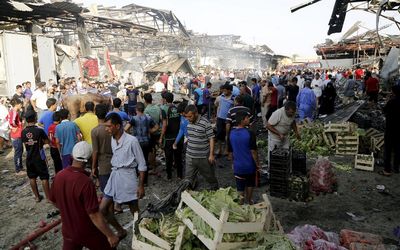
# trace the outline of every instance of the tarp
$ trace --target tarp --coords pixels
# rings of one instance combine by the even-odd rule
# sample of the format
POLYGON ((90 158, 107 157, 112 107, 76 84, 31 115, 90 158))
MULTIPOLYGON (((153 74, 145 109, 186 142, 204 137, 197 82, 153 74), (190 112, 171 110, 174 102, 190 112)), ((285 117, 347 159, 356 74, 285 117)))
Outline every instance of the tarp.
POLYGON ((399 63, 400 53, 400 49, 398 48, 392 47, 385 61, 380 73, 380 76, 385 79, 389 79, 390 76, 395 73, 398 73, 399 69, 399 63))

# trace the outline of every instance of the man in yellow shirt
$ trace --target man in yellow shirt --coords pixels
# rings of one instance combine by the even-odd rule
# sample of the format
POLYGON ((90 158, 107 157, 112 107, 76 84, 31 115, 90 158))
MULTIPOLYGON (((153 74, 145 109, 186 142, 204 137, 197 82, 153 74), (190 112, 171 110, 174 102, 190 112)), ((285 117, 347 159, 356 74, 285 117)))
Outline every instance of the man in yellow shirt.
POLYGON ((83 140, 87 142, 88 144, 92 144, 91 132, 93 128, 94 128, 98 126, 98 121, 97 117, 94 113, 95 104, 90 101, 85 103, 85 107, 86 113, 82 116, 74 120, 74 121, 79 128, 82 134, 83 138, 83 140))

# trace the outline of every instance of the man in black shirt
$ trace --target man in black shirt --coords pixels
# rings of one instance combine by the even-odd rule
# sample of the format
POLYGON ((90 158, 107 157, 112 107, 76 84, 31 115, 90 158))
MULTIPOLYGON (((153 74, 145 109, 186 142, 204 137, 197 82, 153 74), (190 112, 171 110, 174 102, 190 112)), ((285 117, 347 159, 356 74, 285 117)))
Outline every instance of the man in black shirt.
POLYGON ((287 87, 286 94, 287 92, 287 100, 290 101, 295 102, 296 104, 296 99, 299 92, 299 86, 297 86, 297 81, 298 81, 297 77, 293 77, 290 83, 287 87))
POLYGON ((44 144, 48 144, 49 140, 46 134, 43 129, 36 126, 37 118, 36 112, 32 110, 27 110, 25 117, 27 123, 27 127, 22 131, 22 141, 25 146, 27 154, 26 159, 27 175, 30 180, 30 184, 33 192, 36 198, 35 201, 40 202, 43 197, 39 194, 36 179, 38 177, 41 179, 44 192, 47 199, 49 199, 49 176, 48 169, 46 161, 46 156, 43 147, 44 144))
POLYGON ((17 85, 16 88, 16 92, 13 96, 13 99, 17 99, 21 100, 22 103, 24 103, 25 99, 25 95, 23 94, 23 90, 21 85, 17 85))
POLYGON ((384 170, 378 173, 386 176, 390 176, 393 172, 395 173, 399 173, 400 161, 400 129, 399 131, 400 123, 400 119, 398 113, 399 108, 400 109, 400 85, 395 85, 392 89, 393 98, 388 101, 383 110, 386 118, 386 127, 384 137, 384 170), (392 166, 392 154, 394 155, 393 169, 392 166))
POLYGON ((182 166, 182 159, 183 139, 177 145, 177 149, 173 149, 174 142, 179 132, 180 124, 180 114, 178 111, 176 106, 172 103, 174 97, 172 93, 166 92, 163 97, 167 103, 164 110, 162 108, 162 132, 160 138, 160 145, 164 145, 164 149, 166 161, 167 178, 170 179, 172 178, 172 164, 177 170, 177 177, 181 179, 183 177, 182 166))

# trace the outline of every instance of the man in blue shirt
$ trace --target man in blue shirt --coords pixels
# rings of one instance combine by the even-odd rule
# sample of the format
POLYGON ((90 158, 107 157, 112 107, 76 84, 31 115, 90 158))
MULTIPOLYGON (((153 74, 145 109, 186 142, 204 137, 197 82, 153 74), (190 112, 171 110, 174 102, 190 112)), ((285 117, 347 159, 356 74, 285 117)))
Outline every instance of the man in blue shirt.
POLYGON ((122 104, 122 100, 120 98, 117 98, 113 99, 113 107, 114 109, 110 112, 107 115, 113 112, 119 114, 122 120, 124 125, 125 125, 125 123, 130 121, 130 120, 126 112, 120 110, 120 108, 122 104))
POLYGON ((48 129, 51 124, 53 124, 53 116, 54 112, 57 108, 57 103, 56 99, 52 98, 49 98, 46 102, 46 106, 49 108, 43 112, 38 122, 40 126, 42 126, 43 127, 46 134, 47 136, 48 134, 48 129))
POLYGON ((71 165, 73 160, 72 155, 72 151, 75 144, 79 141, 81 137, 80 135, 80 131, 78 127, 75 123, 68 120, 69 111, 65 109, 60 110, 61 123, 57 125, 55 135, 57 147, 62 157, 62 161, 63 169, 71 165))
POLYGON ((237 128, 232 130, 230 133, 230 138, 228 146, 229 158, 233 160, 233 168, 236 181, 237 190, 240 194, 242 204, 245 200, 249 204, 253 204, 252 195, 256 180, 256 172, 259 168, 259 162, 256 143, 256 135, 246 128, 250 123, 250 117, 248 113, 244 111, 239 111, 236 115, 236 120, 238 124, 237 128))
POLYGON ((194 92, 195 104, 199 113, 202 114, 203 114, 203 90, 199 87, 199 83, 196 81, 197 82, 193 82, 194 92))

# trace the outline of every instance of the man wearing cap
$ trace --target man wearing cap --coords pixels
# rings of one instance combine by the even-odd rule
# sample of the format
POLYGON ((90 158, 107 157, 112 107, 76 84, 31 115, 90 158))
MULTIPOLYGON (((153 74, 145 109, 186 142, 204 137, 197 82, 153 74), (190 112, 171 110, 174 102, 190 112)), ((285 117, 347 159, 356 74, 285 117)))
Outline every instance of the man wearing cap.
POLYGON ((37 83, 37 88, 33 93, 30 99, 31 104, 33 108, 37 113, 38 114, 38 118, 40 119, 42 112, 47 109, 47 105, 46 104, 47 100, 46 83, 44 82, 41 82, 37 83))
POLYGON ((63 245, 63 249, 81 249, 85 247, 89 249, 113 249, 118 245, 119 239, 112 231, 107 224, 102 214, 99 210, 99 206, 95 186, 90 178, 88 173, 84 170, 86 163, 91 156, 92 152, 91 146, 87 142, 83 141, 76 144, 73 149, 73 162, 71 166, 61 171, 56 175, 52 184, 50 195, 50 199, 60 211, 62 223, 63 245))
POLYGON ((147 170, 146 162, 138 140, 137 138, 123 131, 123 125, 121 117, 116 113, 110 113, 105 120, 106 131, 112 135, 111 144, 113 155, 111 159, 112 171, 104 191, 104 196, 101 202, 100 207, 101 211, 108 221, 117 231, 120 239, 126 237, 127 233, 125 229, 119 224, 114 215, 113 210, 113 202, 120 204, 124 204, 128 205, 132 214, 139 210, 138 199, 141 199, 144 195, 144 183, 145 173, 147 170), (137 171, 139 174, 139 180, 138 182, 137 171))

